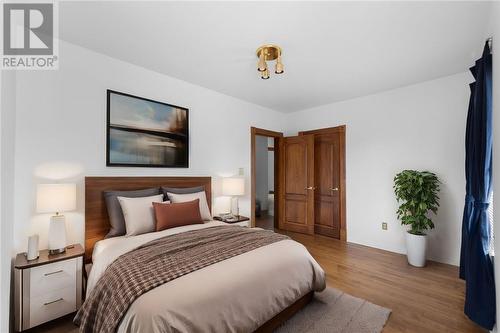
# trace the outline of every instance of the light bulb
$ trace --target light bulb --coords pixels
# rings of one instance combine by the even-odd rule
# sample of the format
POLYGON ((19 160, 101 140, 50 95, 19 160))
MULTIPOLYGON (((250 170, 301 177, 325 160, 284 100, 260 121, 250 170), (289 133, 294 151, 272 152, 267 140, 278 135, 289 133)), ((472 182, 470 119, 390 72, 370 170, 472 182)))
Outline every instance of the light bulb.
POLYGON ((278 56, 275 68, 275 73, 278 74, 282 74, 284 71, 284 67, 282 62, 281 61, 281 56, 278 56))
POLYGON ((262 79, 266 79, 265 80, 270 78, 269 73, 269 72, 266 67, 265 71, 262 72, 261 77, 262 79))
POLYGON ((267 65, 265 61, 264 50, 261 50, 259 57, 258 67, 258 71, 263 72, 267 70, 267 65))

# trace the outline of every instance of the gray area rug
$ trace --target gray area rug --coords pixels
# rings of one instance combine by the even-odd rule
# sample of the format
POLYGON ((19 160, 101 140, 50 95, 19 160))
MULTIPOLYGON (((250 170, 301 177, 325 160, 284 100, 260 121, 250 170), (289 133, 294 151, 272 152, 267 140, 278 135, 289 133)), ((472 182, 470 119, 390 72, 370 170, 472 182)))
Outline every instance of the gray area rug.
MULTIPOLYGON (((380 333, 384 326, 392 310, 390 310, 368 302, 362 299, 351 296, 333 288, 326 288, 323 292, 315 294, 314 298, 307 306, 286 322, 275 332, 280 333, 338 333, 380 333)), ((72 324, 73 314, 40 326, 31 330, 30 333, 78 333, 78 327, 72 324)))
POLYGON ((351 296, 339 290, 332 288, 326 288, 322 293, 316 293, 310 304, 300 311, 293 317, 284 323, 276 332, 279 333, 300 333, 304 332, 313 333, 337 333, 380 333, 389 317, 391 310, 371 303, 365 300, 351 296))

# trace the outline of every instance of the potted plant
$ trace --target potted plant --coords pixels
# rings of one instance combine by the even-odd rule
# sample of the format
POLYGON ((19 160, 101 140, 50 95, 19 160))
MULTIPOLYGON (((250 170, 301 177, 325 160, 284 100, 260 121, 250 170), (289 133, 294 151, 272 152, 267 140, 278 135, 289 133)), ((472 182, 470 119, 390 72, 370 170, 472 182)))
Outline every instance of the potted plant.
POLYGON ((434 228, 434 224, 428 216, 429 210, 436 215, 439 205, 439 199, 438 194, 440 181, 434 173, 426 171, 404 170, 396 175, 394 179, 394 189, 397 201, 400 205, 397 211, 397 215, 403 225, 409 225, 410 227, 406 234, 407 257, 410 265, 418 267, 425 267, 427 239, 424 231, 434 228))

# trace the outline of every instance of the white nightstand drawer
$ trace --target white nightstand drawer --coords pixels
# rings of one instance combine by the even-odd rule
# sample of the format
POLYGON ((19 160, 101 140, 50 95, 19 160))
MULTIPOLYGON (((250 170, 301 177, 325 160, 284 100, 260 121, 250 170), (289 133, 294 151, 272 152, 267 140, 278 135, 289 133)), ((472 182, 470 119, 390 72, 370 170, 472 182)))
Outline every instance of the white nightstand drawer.
POLYGON ((65 288, 51 291, 44 294, 38 297, 32 297, 30 300, 30 311, 29 326, 32 327, 57 318, 70 313, 76 311, 76 295, 75 286, 65 288))
POLYGON ((76 258, 31 268, 30 277, 30 297, 33 298, 46 294, 51 291, 58 290, 69 287, 74 291, 76 285, 77 259, 76 258))
POLYGON ((82 304, 82 274, 84 250, 80 244, 75 244, 66 247, 66 252, 59 254, 50 254, 49 249, 41 250, 37 259, 28 261, 25 253, 18 253, 14 264, 15 284, 14 289, 15 331, 20 332, 76 311, 82 304))

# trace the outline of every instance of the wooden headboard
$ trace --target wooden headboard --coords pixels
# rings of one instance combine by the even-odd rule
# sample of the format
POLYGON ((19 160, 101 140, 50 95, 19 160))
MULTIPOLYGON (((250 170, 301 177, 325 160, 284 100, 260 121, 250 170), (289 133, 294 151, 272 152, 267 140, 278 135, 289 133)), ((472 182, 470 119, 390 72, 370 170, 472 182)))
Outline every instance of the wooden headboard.
POLYGON ((211 177, 85 177, 85 263, 91 262, 92 253, 94 245, 97 241, 104 239, 110 228, 103 192, 110 190, 135 190, 159 186, 178 187, 189 187, 204 186, 209 207, 211 210, 211 177))

